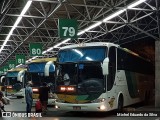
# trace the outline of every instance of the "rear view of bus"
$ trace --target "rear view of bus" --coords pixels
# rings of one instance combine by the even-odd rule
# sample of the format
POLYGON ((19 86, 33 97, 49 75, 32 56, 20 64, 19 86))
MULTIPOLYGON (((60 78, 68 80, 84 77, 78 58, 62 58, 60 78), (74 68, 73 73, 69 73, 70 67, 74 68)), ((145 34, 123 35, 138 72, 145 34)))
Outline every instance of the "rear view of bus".
POLYGON ((125 106, 133 104, 144 100, 146 92, 147 93, 153 89, 152 85, 151 85, 150 81, 153 80, 150 74, 142 70, 142 68, 147 69, 148 64, 145 64, 144 60, 130 52, 129 52, 115 44, 111 43, 95 42, 97 43, 90 43, 78 44, 66 46, 60 49, 58 53, 58 57, 56 71, 56 93, 58 98, 56 102, 56 106, 57 110, 74 111, 108 111, 116 109, 121 110, 125 106), (131 60, 128 63, 124 61, 131 60), (141 63, 145 65, 143 65, 141 68, 141 63), (131 61, 132 57, 134 61, 131 61), (131 66, 128 65, 131 64, 131 66))

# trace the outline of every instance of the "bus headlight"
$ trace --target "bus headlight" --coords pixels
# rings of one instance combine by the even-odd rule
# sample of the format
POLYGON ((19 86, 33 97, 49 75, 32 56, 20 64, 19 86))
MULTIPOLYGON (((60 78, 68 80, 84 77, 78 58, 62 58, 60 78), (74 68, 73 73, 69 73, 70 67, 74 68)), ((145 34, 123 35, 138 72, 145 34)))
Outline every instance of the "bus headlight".
POLYGON ((107 99, 103 98, 99 98, 97 99, 96 99, 90 102, 94 103, 98 103, 103 102, 107 99))
POLYGON ((57 109, 61 108, 60 107, 56 105, 55 108, 57 109))
POLYGON ((100 105, 102 106, 98 107, 98 109, 103 110, 107 109, 106 108, 106 106, 104 105, 100 105))

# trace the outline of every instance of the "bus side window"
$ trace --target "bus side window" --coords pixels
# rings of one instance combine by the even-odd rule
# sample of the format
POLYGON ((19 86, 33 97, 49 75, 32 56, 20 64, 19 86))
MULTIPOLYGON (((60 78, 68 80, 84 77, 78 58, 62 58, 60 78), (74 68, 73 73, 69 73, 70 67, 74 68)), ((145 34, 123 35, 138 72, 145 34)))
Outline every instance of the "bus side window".
POLYGON ((116 70, 116 51, 115 47, 110 47, 109 52, 109 73, 107 77, 107 89, 108 91, 112 89, 114 83, 116 70))

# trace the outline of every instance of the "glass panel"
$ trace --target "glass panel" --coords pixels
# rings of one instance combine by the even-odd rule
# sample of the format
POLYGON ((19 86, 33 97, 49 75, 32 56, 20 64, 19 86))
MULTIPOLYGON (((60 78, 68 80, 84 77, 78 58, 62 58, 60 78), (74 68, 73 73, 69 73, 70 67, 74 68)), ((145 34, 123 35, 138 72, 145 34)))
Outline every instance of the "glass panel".
POLYGON ((54 85, 55 80, 54 73, 55 72, 51 72, 50 71, 49 76, 44 76, 44 73, 28 73, 28 77, 29 79, 27 80, 31 80, 33 84, 33 87, 37 87, 41 86, 45 81, 49 87, 50 85, 50 88, 55 89, 51 87, 55 86, 54 85))
POLYGON ((18 72, 7 72, 6 78, 7 77, 17 77, 18 76, 18 72))
POLYGON ((106 47, 87 47, 83 48, 77 48, 69 49, 61 50, 58 55, 58 59, 60 63, 67 62, 71 62, 86 61, 100 61, 104 60, 106 51, 106 47))
POLYGON ((102 73, 101 63, 99 62, 92 62, 82 63, 82 62, 78 64, 76 63, 59 64, 57 73, 58 75, 57 82, 56 80, 57 85, 62 86, 68 86, 68 85, 72 86, 76 86, 78 94, 95 93, 103 92, 105 90, 105 86, 104 82, 105 82, 103 77, 104 77, 102 73))
MULTIPOLYGON (((46 63, 47 62, 43 63, 32 63, 28 65, 28 71, 31 72, 43 72, 44 74, 44 70, 46 63)), ((49 70, 50 72, 54 72, 55 71, 53 66, 50 66, 49 70)))

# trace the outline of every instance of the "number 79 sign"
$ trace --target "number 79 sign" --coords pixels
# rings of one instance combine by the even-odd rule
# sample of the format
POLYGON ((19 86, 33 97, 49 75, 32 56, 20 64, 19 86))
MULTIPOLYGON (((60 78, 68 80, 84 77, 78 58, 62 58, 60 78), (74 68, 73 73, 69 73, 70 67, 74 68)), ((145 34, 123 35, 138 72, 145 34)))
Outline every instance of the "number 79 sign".
POLYGON ((73 19, 59 19, 58 23, 59 25, 58 32, 59 30, 59 37, 62 38, 77 38, 77 20, 73 19))

